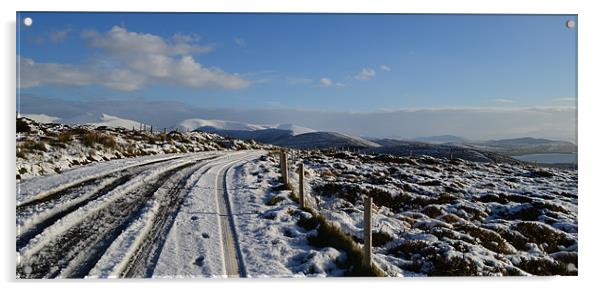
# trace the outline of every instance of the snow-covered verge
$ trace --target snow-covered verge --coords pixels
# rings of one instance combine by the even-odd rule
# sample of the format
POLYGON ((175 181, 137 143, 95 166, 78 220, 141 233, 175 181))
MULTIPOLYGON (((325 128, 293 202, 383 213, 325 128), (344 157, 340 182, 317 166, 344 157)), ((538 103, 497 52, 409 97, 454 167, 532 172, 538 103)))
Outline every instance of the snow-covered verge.
MULTIPOLYGON (((373 246, 375 263, 391 276, 463 276, 484 275, 488 276, 509 275, 576 275, 578 269, 577 172, 573 170, 540 168, 529 166, 469 162, 457 159, 449 160, 426 157, 402 158, 385 155, 378 156, 346 153, 298 152, 306 167, 306 176, 319 209, 331 221, 336 223, 359 243, 363 241, 363 195, 372 196, 379 211, 373 215, 373 246)), ((284 205, 273 210, 275 220, 291 219, 284 205)), ((258 237, 271 232, 283 233, 283 225, 277 229, 267 229, 263 232, 257 232, 258 237)), ((290 233, 297 234, 298 228, 291 227, 290 233)), ((255 179, 259 175, 249 175, 249 179, 255 179)), ((261 202, 260 197, 255 199, 255 204, 261 202)), ((281 252, 274 247, 275 253, 287 253, 281 252)))
MULTIPOLYGON (((326 219, 339 227, 361 247, 363 240, 363 196, 368 195, 374 198, 373 231, 374 263, 389 276, 497 276, 520 275, 576 275, 578 265, 577 228, 577 171, 502 164, 468 162, 458 159, 450 160, 425 157, 405 158, 383 155, 294 151, 291 157, 291 185, 297 186, 296 165, 301 161, 305 163, 306 190, 312 194, 311 205, 326 219)), ((237 231, 246 274, 252 277, 343 276, 351 274, 350 255, 341 249, 315 244, 319 229, 308 224, 312 214, 301 209, 289 190, 280 182, 276 155, 269 154, 230 170, 227 176, 237 231)))
POLYGON ((27 118, 18 118, 16 139, 17 149, 17 179, 25 179, 37 176, 55 174, 60 173, 68 169, 95 162, 150 155, 184 153, 204 151, 227 150, 237 150, 269 148, 269 146, 261 145, 251 141, 244 141, 227 138, 214 134, 199 132, 159 132, 141 131, 117 127, 86 125, 69 125, 50 123, 39 123, 27 118))
POLYGON ((250 162, 234 168, 227 173, 227 180, 231 181, 228 186, 238 237, 246 274, 250 277, 294 277, 317 276, 343 276, 349 267, 346 252, 330 247, 316 247, 307 242, 309 238, 316 235, 316 230, 308 230, 299 225, 299 220, 312 216, 307 212, 300 210, 296 201, 290 197, 291 192, 279 182, 278 161, 275 155, 268 154, 250 162))

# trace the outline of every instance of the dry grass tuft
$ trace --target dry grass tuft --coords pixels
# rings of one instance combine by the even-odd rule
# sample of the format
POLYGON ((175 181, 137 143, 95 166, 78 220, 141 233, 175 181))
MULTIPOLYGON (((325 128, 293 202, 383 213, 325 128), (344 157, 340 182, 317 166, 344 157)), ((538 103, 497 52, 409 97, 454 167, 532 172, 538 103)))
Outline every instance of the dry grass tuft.
POLYGON ((92 147, 97 144, 101 144, 103 146, 107 148, 113 149, 116 148, 116 142, 114 138, 114 137, 100 133, 94 132, 89 132, 85 134, 84 134, 82 138, 82 142, 85 146, 90 147, 92 147))
POLYGON ((362 265, 363 255, 363 251, 353 240, 350 236, 346 235, 339 227, 329 222, 320 214, 309 208, 304 208, 303 210, 311 213, 313 217, 309 218, 300 217, 298 225, 308 229, 317 229, 317 235, 308 238, 308 242, 312 245, 318 247, 332 247, 346 252, 348 268, 346 275, 356 277, 382 277, 387 275, 383 271, 377 268, 374 264, 369 268, 362 265))

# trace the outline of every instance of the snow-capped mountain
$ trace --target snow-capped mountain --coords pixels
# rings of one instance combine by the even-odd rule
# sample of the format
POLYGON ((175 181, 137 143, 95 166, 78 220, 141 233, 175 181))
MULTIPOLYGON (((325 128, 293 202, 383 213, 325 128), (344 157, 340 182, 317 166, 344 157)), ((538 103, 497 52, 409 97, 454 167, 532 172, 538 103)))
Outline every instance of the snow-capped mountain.
POLYGON ((208 120, 202 119, 195 118, 191 119, 187 119, 181 122, 177 127, 179 129, 185 131, 191 131, 195 130, 199 128, 212 128, 224 130, 240 130, 251 131, 265 129, 266 127, 259 125, 233 121, 219 120, 208 120))
POLYGON ((228 137, 247 140, 253 140, 264 143, 293 148, 358 148, 379 147, 380 145, 362 138, 345 134, 334 132, 321 132, 308 128, 289 123, 279 124, 266 124, 260 125, 240 122, 220 120, 188 119, 181 122, 177 128, 187 131, 193 130, 214 133, 228 137))
POLYGON ((285 123, 286 124, 267 125, 269 129, 270 128, 292 131, 293 135, 298 135, 307 133, 316 132, 316 130, 296 125, 295 124, 285 123))
POLYGON ((103 126, 116 128, 119 127, 129 129, 133 128, 137 129, 141 126, 151 127, 148 125, 140 122, 119 117, 103 113, 87 113, 73 117, 67 118, 56 117, 44 114, 29 114, 20 114, 20 117, 27 118, 39 123, 54 123, 70 125, 86 125, 103 126))
POLYGON ((122 118, 102 113, 100 114, 87 113, 82 115, 71 118, 60 119, 54 122, 65 124, 79 125, 84 124, 99 126, 115 127, 119 127, 129 129, 133 128, 137 129, 141 126, 149 126, 140 122, 132 120, 122 118))
POLYGON ((290 131, 292 135, 297 135, 317 131, 312 129, 289 123, 281 124, 263 124, 261 125, 234 121, 222 120, 210 120, 195 118, 191 119, 187 119, 181 122, 176 128, 185 131, 199 130, 210 131, 255 131, 269 129, 274 129, 290 131))
POLYGON ((44 114, 20 114, 19 117, 24 117, 30 119, 39 123, 54 123, 59 122, 61 118, 59 117, 51 116, 44 114))

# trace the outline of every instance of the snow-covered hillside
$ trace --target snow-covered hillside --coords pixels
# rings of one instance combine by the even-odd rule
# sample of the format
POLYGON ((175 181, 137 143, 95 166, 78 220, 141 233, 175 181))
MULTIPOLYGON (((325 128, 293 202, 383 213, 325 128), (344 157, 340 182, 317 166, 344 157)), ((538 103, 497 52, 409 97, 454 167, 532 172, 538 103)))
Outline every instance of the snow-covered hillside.
POLYGON ((71 168, 98 161, 104 161, 129 157, 170 153, 181 153, 230 149, 231 150, 258 148, 270 148, 270 146, 260 145, 254 142, 231 139, 214 134, 202 132, 180 132, 142 131, 138 130, 139 125, 134 126, 135 130, 127 127, 131 121, 120 119, 115 119, 111 116, 103 115, 101 120, 98 124, 76 125, 69 125, 54 123, 50 124, 38 123, 30 119, 24 118, 17 119, 17 178, 22 179, 42 175, 56 174, 71 168))
POLYGON ((294 124, 286 123, 284 124, 268 125, 264 125, 268 128, 272 128, 291 131, 294 135, 298 135, 306 133, 316 132, 316 130, 296 125, 294 124))
POLYGON ((367 155, 348 153, 321 154, 300 152, 295 154, 303 159, 313 194, 322 213, 361 243, 363 219, 362 195, 372 196, 379 210, 375 217, 374 244, 376 262, 391 275, 419 276, 431 275, 576 275, 578 263, 577 174, 575 170, 551 169, 520 165, 469 162, 458 159, 451 160, 426 157, 401 158, 388 155, 367 155))
POLYGON ((74 125, 82 125, 84 124, 98 126, 104 126, 116 128, 119 127, 127 129, 138 129, 142 126, 150 127, 150 126, 137 121, 122 118, 102 113, 103 114, 95 114, 90 113, 70 118, 61 119, 57 121, 58 123, 74 125))
MULTIPOLYGON (((302 161, 305 165, 306 191, 312 195, 311 204, 329 221, 337 225, 361 247, 363 236, 363 196, 368 195, 374 198, 373 245, 375 263, 390 276, 455 276, 576 275, 578 270, 577 172, 572 170, 548 169, 517 165, 469 162, 457 159, 450 160, 425 157, 400 158, 388 155, 369 155, 339 152, 331 153, 316 151, 293 151, 290 164, 295 165, 302 161)), ((273 154, 243 165, 231 174, 236 195, 232 196, 233 207, 241 214, 235 216, 244 261, 248 276, 341 276, 350 273, 349 254, 332 246, 316 244, 319 229, 307 223, 312 214, 299 208, 297 202, 279 181, 278 158, 273 154)), ((292 185, 297 185, 296 167, 290 167, 292 185)))
POLYGON ((20 114, 20 117, 22 117, 30 119, 39 123, 55 123, 60 121, 62 119, 59 117, 51 116, 44 114, 20 114))
POLYGON ((75 117, 63 118, 42 114, 20 114, 20 117, 24 117, 39 123, 56 123, 70 125, 83 125, 104 126, 116 128, 134 129, 140 129, 140 127, 145 127, 149 128, 151 126, 140 122, 102 113, 98 114, 94 113, 86 113, 75 117))
MULTIPOLYGON (((363 196, 374 198, 373 231, 374 264, 389 276, 578 275, 578 179, 576 170, 539 167, 522 163, 511 163, 489 156, 481 162, 466 161, 456 154, 434 159, 414 151, 409 158, 380 153, 309 150, 320 146, 320 142, 342 148, 377 147, 374 143, 360 138, 336 133, 313 132, 284 136, 280 145, 301 148, 290 152, 290 180, 293 187, 298 185, 296 166, 303 162, 309 203, 319 215, 299 206, 290 188, 280 181, 278 154, 273 146, 229 138, 206 132, 154 132, 109 126, 39 123, 27 118, 17 118, 17 153, 17 275, 22 278, 57 277, 119 277, 306 276, 336 276, 355 275, 357 256, 332 242, 334 236, 328 236, 316 221, 320 217, 339 227, 349 243, 358 247, 363 244, 363 196)), ((285 129, 265 128, 241 132, 281 132, 285 129)), ((113 117, 103 115, 100 122, 110 122, 113 117)), ((33 116, 47 120, 53 117, 33 116)), ((242 125, 220 124, 225 127, 242 125)))
MULTIPOLYGON (((39 124, 27 119, 17 121, 17 168, 19 175, 17 201, 17 276, 22 278, 59 277, 203 277, 226 276, 276 277, 353 275, 357 267, 357 256, 336 245, 341 235, 329 236, 317 222, 315 213, 299 207, 289 188, 280 182, 277 151, 239 151, 254 148, 272 148, 201 132, 157 134, 143 131, 54 124, 39 124)), ((420 276, 577 275, 578 269, 577 171, 564 169, 545 169, 527 165, 440 159, 423 156, 402 157, 330 151, 291 150, 289 173, 293 187, 297 186, 296 164, 304 163, 309 204, 326 220, 339 227, 349 242, 359 248, 362 244, 363 212, 362 196, 368 195, 374 198, 373 231, 374 263, 389 276, 420 276)))
POLYGON ((181 130, 186 131, 190 131, 195 130, 201 127, 211 127, 216 129, 229 130, 242 130, 251 131, 256 130, 265 129, 265 127, 258 125, 240 122, 220 120, 208 120, 195 118, 193 119, 187 119, 181 122, 178 127, 181 130))

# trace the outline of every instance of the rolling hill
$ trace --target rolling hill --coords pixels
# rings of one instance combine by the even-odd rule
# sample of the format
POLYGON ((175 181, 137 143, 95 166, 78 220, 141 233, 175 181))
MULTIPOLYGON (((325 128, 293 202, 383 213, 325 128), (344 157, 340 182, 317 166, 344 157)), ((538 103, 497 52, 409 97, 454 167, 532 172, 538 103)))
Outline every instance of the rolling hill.
POLYGON ((511 156, 515 156, 531 154, 548 153, 577 153, 577 145, 566 141, 559 141, 537 138, 525 137, 523 138, 493 140, 482 142, 468 143, 467 145, 478 149, 491 151, 511 156))

